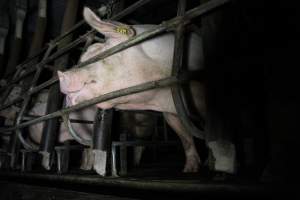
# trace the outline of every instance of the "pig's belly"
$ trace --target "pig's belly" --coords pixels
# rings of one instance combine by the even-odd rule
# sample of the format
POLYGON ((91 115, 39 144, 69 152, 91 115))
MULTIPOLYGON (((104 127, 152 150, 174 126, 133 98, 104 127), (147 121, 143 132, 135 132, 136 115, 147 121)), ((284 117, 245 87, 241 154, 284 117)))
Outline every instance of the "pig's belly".
POLYGON ((112 100, 97 104, 97 107, 104 109, 114 108, 122 110, 151 110, 155 111, 172 113, 176 114, 176 110, 173 102, 171 90, 170 88, 164 88, 160 89, 155 89, 139 93, 117 98, 112 100))

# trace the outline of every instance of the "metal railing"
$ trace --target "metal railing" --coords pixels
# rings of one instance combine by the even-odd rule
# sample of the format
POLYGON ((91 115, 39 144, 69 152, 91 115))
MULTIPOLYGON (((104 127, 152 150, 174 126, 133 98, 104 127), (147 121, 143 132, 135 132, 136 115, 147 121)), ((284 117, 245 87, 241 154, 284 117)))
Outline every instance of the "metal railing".
MULTIPOLYGON (((87 60, 72 67, 83 67, 103 59, 112 55, 165 32, 175 32, 175 43, 172 76, 159 80, 149 82, 135 86, 111 92, 64 109, 27 121, 23 122, 23 116, 29 101, 33 95, 59 81, 57 76, 39 85, 35 86, 37 80, 43 68, 49 63, 60 57, 84 42, 88 36, 95 33, 95 30, 91 30, 63 48, 51 54, 52 50, 57 47, 60 41, 75 31, 85 23, 81 21, 70 30, 63 35, 50 42, 47 47, 43 49, 36 55, 28 59, 17 67, 17 71, 10 82, 4 87, 0 88, 0 92, 5 92, 8 96, 15 84, 30 74, 35 73, 35 77, 31 84, 30 90, 25 95, 21 96, 10 102, 0 105, 0 110, 3 110, 19 102, 23 102, 21 110, 17 118, 15 125, 7 128, 0 128, 0 133, 6 133, 15 131, 25 148, 31 149, 36 147, 27 146, 21 133, 20 129, 54 118, 62 117, 67 127, 70 127, 66 124, 69 113, 96 104, 119 97, 157 88, 172 86, 172 92, 178 114, 183 124, 191 134, 197 137, 203 137, 203 132, 196 128, 189 119, 182 101, 179 84, 189 79, 189 77, 178 73, 182 65, 183 41, 183 33, 185 26, 190 23, 193 18, 200 16, 212 10, 221 6, 231 0, 212 0, 198 6, 185 12, 185 0, 180 0, 178 8, 178 16, 167 21, 163 22, 156 27, 135 36, 126 41, 119 44, 87 60), (30 65, 31 61, 39 57, 44 54, 43 59, 36 65, 30 65)), ((140 0, 113 17, 112 20, 118 20, 134 11, 152 0, 140 0)))

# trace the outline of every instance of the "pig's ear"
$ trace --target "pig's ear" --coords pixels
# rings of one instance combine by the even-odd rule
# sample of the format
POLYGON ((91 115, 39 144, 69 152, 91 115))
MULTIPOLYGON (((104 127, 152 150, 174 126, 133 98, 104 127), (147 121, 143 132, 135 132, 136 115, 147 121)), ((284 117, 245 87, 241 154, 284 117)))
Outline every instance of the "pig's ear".
POLYGON ((85 20, 88 24, 99 32, 105 35, 106 37, 111 38, 117 38, 122 36, 126 36, 130 37, 134 36, 135 33, 133 29, 128 26, 127 25, 116 22, 110 22, 101 20, 97 15, 88 8, 86 7, 84 7, 83 15, 85 20))
POLYGON ((98 31, 102 33, 106 36, 109 36, 110 33, 114 31, 115 27, 115 26, 109 23, 103 21, 93 12, 88 8, 86 7, 84 7, 83 15, 86 22, 92 27, 98 31))

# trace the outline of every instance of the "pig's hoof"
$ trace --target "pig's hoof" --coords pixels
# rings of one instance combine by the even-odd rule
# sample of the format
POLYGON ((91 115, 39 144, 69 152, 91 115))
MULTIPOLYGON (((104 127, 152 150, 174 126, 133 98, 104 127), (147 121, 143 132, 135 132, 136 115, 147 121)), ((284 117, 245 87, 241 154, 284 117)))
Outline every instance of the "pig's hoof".
POLYGON ((199 157, 197 156, 192 156, 194 157, 189 157, 191 158, 187 159, 183 172, 186 173, 194 173, 199 171, 200 165, 201 162, 199 157))

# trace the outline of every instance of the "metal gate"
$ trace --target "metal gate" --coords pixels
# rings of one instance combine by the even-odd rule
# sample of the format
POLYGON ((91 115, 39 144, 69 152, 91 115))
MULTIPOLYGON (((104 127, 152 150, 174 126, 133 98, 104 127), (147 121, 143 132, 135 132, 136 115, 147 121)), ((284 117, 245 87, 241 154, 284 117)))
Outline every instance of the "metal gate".
MULTIPOLYGON (((89 44, 91 39, 96 32, 95 30, 88 31, 77 39, 66 44, 62 48, 58 48, 64 43, 66 38, 73 33, 86 23, 82 20, 59 37, 51 41, 38 53, 17 66, 12 78, 8 80, 6 85, 0 88, 1 97, 0 110, 6 109, 18 103, 21 103, 21 109, 18 114, 14 125, 9 127, 0 127, 0 133, 4 136, 9 136, 11 141, 11 146, 9 151, 0 152, 9 157, 11 167, 14 167, 15 158, 19 151, 18 142, 28 151, 37 151, 45 149, 45 147, 37 146, 28 143, 24 138, 21 131, 22 129, 31 125, 58 118, 62 118, 65 125, 74 139, 83 144, 90 145, 93 141, 85 141, 77 134, 72 129, 69 123, 69 113, 102 102, 126 95, 137 93, 156 88, 171 86, 176 109, 183 124, 192 135, 199 138, 203 138, 204 132, 196 127, 188 117, 186 109, 183 103, 183 98, 180 91, 181 89, 180 84, 189 80, 188 73, 181 73, 183 58, 183 33, 186 25, 191 23, 192 19, 202 15, 229 2, 229 0, 211 0, 192 9, 186 11, 186 0, 179 0, 177 16, 167 21, 161 23, 157 27, 135 36, 130 39, 107 50, 83 62, 72 67, 77 68, 81 68, 110 56, 160 34, 166 32, 175 32, 175 43, 172 76, 156 81, 149 82, 139 85, 116 91, 85 101, 74 106, 68 107, 42 116, 25 119, 26 110, 33 95, 38 94, 42 90, 50 87, 58 82, 58 78, 55 74, 51 79, 37 85, 37 82, 43 69, 47 68, 48 64, 60 58, 79 45, 84 43, 89 44), (4 103, 14 86, 31 75, 29 90, 23 95, 18 97, 12 101, 4 103), (39 60, 37 63, 34 61, 39 60)), ((152 0, 140 0, 125 9, 119 13, 111 17, 112 20, 119 20, 140 8, 142 6, 150 2, 152 0)), ((41 144, 47 144, 47 137, 43 136, 41 144)), ((48 154, 54 147, 46 149, 48 154)))

